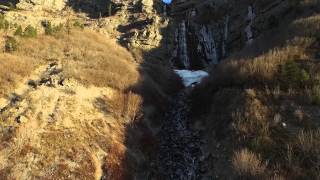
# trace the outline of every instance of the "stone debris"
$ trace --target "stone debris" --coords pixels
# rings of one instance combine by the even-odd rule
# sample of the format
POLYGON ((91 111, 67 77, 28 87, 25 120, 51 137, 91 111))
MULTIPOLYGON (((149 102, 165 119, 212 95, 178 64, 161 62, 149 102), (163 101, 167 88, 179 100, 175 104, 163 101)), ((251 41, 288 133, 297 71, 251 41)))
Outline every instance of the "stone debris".
POLYGON ((188 124, 189 105, 188 95, 185 91, 181 91, 175 98, 170 110, 166 115, 162 127, 160 134, 159 165, 159 169, 162 179, 175 180, 193 180, 201 178, 200 171, 200 160, 201 154, 200 145, 201 147, 199 133, 191 129, 188 124))

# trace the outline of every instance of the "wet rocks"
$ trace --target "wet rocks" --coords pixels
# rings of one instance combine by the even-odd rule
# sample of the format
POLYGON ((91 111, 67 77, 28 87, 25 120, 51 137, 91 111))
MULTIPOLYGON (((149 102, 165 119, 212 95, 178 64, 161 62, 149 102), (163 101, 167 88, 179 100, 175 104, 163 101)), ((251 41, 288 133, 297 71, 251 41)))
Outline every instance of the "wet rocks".
POLYGON ((160 134, 159 165, 159 171, 162 179, 175 180, 190 180, 199 179, 201 170, 199 165, 200 161, 199 159, 201 155, 200 146, 200 140, 199 133, 195 132, 189 127, 188 122, 188 118, 189 110, 187 93, 183 91, 176 96, 174 102, 171 107, 164 120, 160 134))

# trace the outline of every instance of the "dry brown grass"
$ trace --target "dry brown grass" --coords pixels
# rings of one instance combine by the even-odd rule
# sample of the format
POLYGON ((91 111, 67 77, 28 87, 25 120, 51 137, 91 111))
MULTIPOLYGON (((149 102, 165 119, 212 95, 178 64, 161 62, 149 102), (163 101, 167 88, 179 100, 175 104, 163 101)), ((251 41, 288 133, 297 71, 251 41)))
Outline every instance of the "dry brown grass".
POLYGON ((240 134, 246 137, 250 137, 267 135, 269 132, 269 122, 267 117, 268 113, 268 108, 259 101, 256 97, 255 91, 252 89, 248 89, 250 90, 246 90, 246 94, 245 103, 243 106, 244 108, 233 113, 233 115, 234 129, 240 134))
POLYGON ((133 58, 129 52, 114 41, 100 34, 89 31, 79 31, 75 30, 70 34, 61 34, 57 37, 45 36, 41 36, 36 39, 20 39, 20 47, 17 53, 23 55, 40 59, 61 61, 65 72, 65 76, 74 78, 83 83, 89 85, 94 85, 100 87, 109 86, 118 89, 124 89, 131 86, 137 82, 139 74, 136 69, 133 58))
MULTIPOLYGON (((21 162, 32 154, 47 154, 40 160, 43 171, 52 168, 51 177, 58 179, 69 176, 93 179, 98 175, 102 165, 109 179, 126 179, 128 169, 125 163, 134 164, 126 161, 127 143, 123 136, 124 123, 132 123, 139 118, 142 112, 142 96, 127 90, 137 83, 140 76, 135 63, 130 53, 119 45, 115 41, 95 32, 74 30, 69 34, 58 34, 54 36, 41 35, 36 38, 17 38, 19 45, 17 50, 11 54, 0 53, 0 98, 11 93, 21 84, 26 85, 29 76, 41 65, 47 65, 52 62, 56 62, 60 64, 63 70, 62 75, 71 80, 66 82, 65 86, 49 89, 45 85, 32 90, 33 96, 29 97, 30 93, 25 93, 21 98, 27 101, 31 108, 37 108, 40 102, 48 97, 52 98, 62 95, 58 88, 70 88, 79 93, 65 95, 63 99, 68 99, 68 105, 61 108, 60 112, 51 112, 61 119, 61 124, 51 124, 51 127, 61 127, 66 130, 70 124, 77 130, 67 135, 64 130, 55 131, 56 136, 39 135, 38 138, 42 139, 41 149, 34 145, 38 141, 28 140, 33 143, 32 150, 26 146, 21 146, 12 139, 16 139, 23 144, 23 138, 1 131, 0 139, 7 141, 0 144, 0 150, 6 150, 12 147, 6 144, 13 144, 17 152, 22 151, 9 168, 8 173, 12 176, 19 176, 11 169, 18 169, 21 162), (107 112, 94 106, 94 100, 109 94, 109 88, 104 87, 111 87, 115 93, 110 100, 106 98, 107 112), (107 153, 105 162, 96 159, 94 150, 97 146, 107 153), (69 114, 75 114, 78 108, 85 108, 80 112, 87 118, 78 116, 75 125, 70 120, 74 117, 69 118, 63 115, 69 114), (63 160, 69 159, 78 165, 72 166, 63 160), (46 88, 46 97, 42 97, 41 91, 46 88), (73 101, 84 97, 84 100, 77 103, 73 101), (100 118, 89 119, 97 114, 100 118), (40 99, 32 101, 36 97, 35 93, 40 99), (75 134, 79 139, 72 139, 75 134), (117 117, 116 121, 110 114, 117 117), (80 151, 72 151, 73 148, 80 151), (80 120, 85 118, 85 121, 80 120)), ((42 105, 41 114, 50 108, 48 104, 42 105)), ((6 125, 17 125, 16 122, 7 120, 6 125)), ((27 128, 18 125, 19 131, 26 132, 27 128)), ((9 166, 2 160, 1 165, 9 166)), ((25 122, 31 124, 37 120, 25 122)), ((30 112, 31 119, 35 112, 30 112)), ((36 131, 42 128, 32 128, 36 131)), ((9 114, 14 118, 16 114, 9 114)), ((63 105, 57 102, 56 106, 63 105)), ((6 173, 0 170, 1 175, 6 173)), ((9 155, 4 155, 6 160, 9 155)), ((50 176, 44 173, 44 177, 50 176)))
POLYGON ((124 118, 126 119, 128 123, 135 123, 135 119, 136 121, 140 116, 142 112, 142 105, 143 101, 141 96, 130 91, 126 93, 118 91, 114 96, 112 99, 105 99, 105 101, 108 107, 117 118, 124 118))
POLYGON ((311 131, 309 132, 301 131, 298 136, 298 146, 304 154, 309 155, 316 155, 316 156, 320 154, 320 130, 316 130, 318 131, 311 131))
POLYGON ((10 92, 15 89, 17 85, 27 79, 25 78, 30 75, 41 63, 41 62, 42 61, 31 58, 24 56, 18 56, 2 53, 4 54, 0 54, 0 98, 9 95, 10 92))
POLYGON ((307 51, 311 44, 315 42, 319 36, 317 33, 320 29, 320 15, 314 15, 308 17, 297 19, 288 24, 286 24, 277 29, 276 36, 274 31, 270 32, 256 40, 253 45, 247 47, 242 51, 233 55, 227 60, 218 66, 218 68, 213 70, 213 77, 218 81, 231 84, 265 84, 274 83, 277 78, 279 67, 289 61, 296 60, 308 60, 310 57, 307 51))
POLYGON ((266 168, 266 165, 264 164, 259 156, 252 152, 247 149, 243 149, 243 150, 236 152, 233 157, 232 162, 234 168, 240 176, 249 177, 257 177, 261 176, 264 172, 266 168))
POLYGON ((104 174, 104 178, 107 179, 121 180, 130 179, 130 176, 129 171, 126 166, 126 151, 125 147, 121 144, 117 143, 115 143, 111 145, 110 152, 109 151, 110 156, 106 157, 105 162, 105 163, 103 166, 104 174))
POLYGON ((278 71, 279 66, 286 63, 288 61, 296 59, 306 59, 307 56, 304 52, 304 48, 300 46, 290 45, 286 47, 279 49, 274 49, 267 53, 252 59, 233 59, 226 61, 220 65, 215 74, 217 74, 220 81, 226 80, 231 83, 240 84, 244 83, 249 84, 257 84, 255 83, 264 84, 273 83, 276 78, 278 71))
POLYGON ((28 76, 40 65, 50 61, 58 61, 62 63, 65 75, 68 77, 74 78, 80 82, 89 85, 93 85, 101 87, 107 86, 118 89, 125 89, 133 85, 138 81, 139 75, 130 53, 119 45, 113 40, 107 38, 97 33, 88 31, 78 31, 74 30, 71 34, 60 34, 56 37, 42 35, 37 38, 18 38, 19 43, 18 50, 12 54, 0 53, 0 97, 7 95, 22 81, 28 76))

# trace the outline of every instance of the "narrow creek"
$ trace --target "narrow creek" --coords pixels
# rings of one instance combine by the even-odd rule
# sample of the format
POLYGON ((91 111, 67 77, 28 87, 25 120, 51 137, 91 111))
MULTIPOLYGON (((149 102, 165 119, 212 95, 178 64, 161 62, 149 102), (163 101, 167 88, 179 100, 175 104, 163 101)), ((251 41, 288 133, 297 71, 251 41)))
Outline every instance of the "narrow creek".
POLYGON ((160 163, 159 167, 161 175, 162 175, 161 179, 174 180, 192 180, 200 178, 199 167, 200 162, 199 157, 201 156, 200 152, 200 140, 199 133, 192 130, 189 126, 188 119, 190 108, 188 96, 190 89, 186 88, 188 89, 183 90, 174 97, 171 105, 169 108, 170 110, 166 113, 161 130, 160 135, 160 140, 159 159, 160 163))

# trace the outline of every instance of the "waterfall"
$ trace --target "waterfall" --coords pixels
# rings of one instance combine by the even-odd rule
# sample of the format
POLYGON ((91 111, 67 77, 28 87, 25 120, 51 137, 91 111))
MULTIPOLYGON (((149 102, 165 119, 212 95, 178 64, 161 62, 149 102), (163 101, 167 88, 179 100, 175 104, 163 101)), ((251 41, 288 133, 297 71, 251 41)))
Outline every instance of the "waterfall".
POLYGON ((199 40, 198 50, 201 54, 202 51, 206 57, 206 58, 209 63, 218 64, 218 60, 217 49, 215 43, 213 32, 208 26, 203 25, 200 29, 198 34, 199 40))
POLYGON ((188 54, 187 43, 186 24, 184 20, 180 23, 178 33, 178 57, 184 66, 184 68, 189 69, 190 67, 190 62, 188 54))
POLYGON ((168 5, 164 4, 163 9, 163 15, 166 16, 167 16, 167 6, 168 5))
POLYGON ((247 19, 246 19, 248 23, 248 24, 245 29, 245 30, 247 37, 247 44, 251 44, 253 41, 253 36, 252 27, 254 20, 256 16, 255 14, 252 6, 248 6, 248 12, 247 19))
POLYGON ((226 51, 227 47, 226 48, 228 39, 229 31, 229 15, 227 15, 225 19, 224 26, 224 32, 222 44, 222 57, 226 57, 227 55, 227 49, 226 51))

